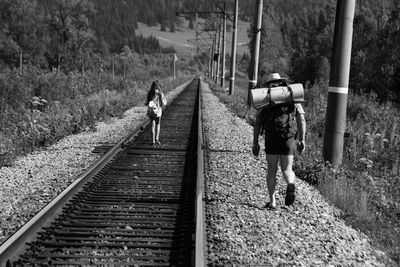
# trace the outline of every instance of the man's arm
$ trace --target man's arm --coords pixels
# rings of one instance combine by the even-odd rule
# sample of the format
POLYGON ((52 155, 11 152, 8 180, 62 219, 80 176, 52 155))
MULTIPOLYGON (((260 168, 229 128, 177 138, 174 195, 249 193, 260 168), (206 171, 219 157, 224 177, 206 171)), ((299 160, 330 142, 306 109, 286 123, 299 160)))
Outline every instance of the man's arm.
POLYGON ((301 153, 302 153, 305 148, 305 142, 306 126, 306 122, 305 118, 304 113, 301 113, 296 116, 296 117, 298 133, 299 133, 299 142, 297 148, 300 154, 301 153))
POLYGON ((259 143, 259 137, 262 125, 262 120, 261 116, 262 116, 261 112, 256 115, 256 119, 255 124, 253 128, 253 142, 252 151, 254 156, 258 156, 260 148, 259 143))
POLYGON ((306 122, 305 118, 304 113, 303 114, 299 114, 296 116, 297 126, 299 134, 299 141, 305 141, 306 126, 306 122))

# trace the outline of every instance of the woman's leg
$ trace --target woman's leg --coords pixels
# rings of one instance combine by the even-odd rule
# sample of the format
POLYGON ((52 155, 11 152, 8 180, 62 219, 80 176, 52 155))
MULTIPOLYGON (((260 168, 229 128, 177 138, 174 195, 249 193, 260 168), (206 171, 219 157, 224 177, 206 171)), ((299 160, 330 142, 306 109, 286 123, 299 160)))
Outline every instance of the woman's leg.
POLYGON ((151 121, 152 125, 152 143, 155 144, 156 130, 156 124, 155 120, 153 120, 151 121))
POLYGON ((156 121, 156 133, 155 140, 158 141, 159 141, 160 129, 161 117, 159 117, 156 121))
POLYGON ((270 200, 270 205, 274 207, 276 206, 276 200, 275 196, 276 194, 275 190, 276 184, 276 177, 279 159, 279 155, 267 154, 266 157, 268 165, 267 176, 267 184, 270 200))

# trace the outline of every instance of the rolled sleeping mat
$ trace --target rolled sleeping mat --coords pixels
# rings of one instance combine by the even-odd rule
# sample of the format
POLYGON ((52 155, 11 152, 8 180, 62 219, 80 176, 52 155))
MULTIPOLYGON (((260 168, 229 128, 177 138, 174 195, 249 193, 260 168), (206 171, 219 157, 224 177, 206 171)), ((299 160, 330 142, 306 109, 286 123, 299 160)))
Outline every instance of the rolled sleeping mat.
POLYGON ((275 104, 287 103, 290 102, 299 103, 304 101, 304 90, 302 84, 297 83, 295 84, 291 84, 287 87, 288 86, 284 86, 269 88, 259 88, 251 90, 251 94, 252 106, 257 109, 261 108, 270 104, 270 103, 275 104))

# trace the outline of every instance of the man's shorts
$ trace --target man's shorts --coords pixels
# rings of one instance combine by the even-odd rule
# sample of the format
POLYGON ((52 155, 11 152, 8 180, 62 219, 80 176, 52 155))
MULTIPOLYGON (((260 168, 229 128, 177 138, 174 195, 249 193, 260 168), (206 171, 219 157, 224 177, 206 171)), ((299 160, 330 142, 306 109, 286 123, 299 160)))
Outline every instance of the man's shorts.
POLYGON ((265 150, 266 154, 283 155, 294 155, 295 151, 295 141, 294 137, 293 137, 286 140, 265 140, 265 150))

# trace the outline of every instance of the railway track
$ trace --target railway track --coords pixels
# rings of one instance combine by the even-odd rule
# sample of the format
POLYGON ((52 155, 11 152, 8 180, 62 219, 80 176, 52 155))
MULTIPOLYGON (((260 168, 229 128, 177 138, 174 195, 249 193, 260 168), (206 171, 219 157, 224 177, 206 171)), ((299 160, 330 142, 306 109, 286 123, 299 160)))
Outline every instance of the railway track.
POLYGON ((202 170, 200 101, 200 78, 195 78, 173 102, 164 111, 161 123, 161 146, 155 147, 151 146, 151 125, 147 123, 142 125, 128 137, 112 148, 90 169, 40 212, 29 222, 0 246, 0 266, 202 266, 204 262, 202 199, 202 170))

